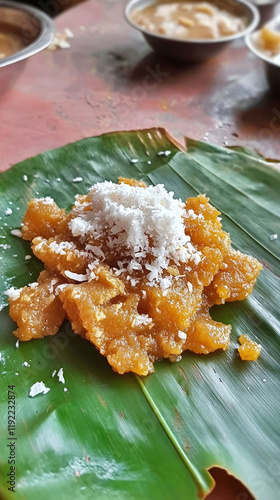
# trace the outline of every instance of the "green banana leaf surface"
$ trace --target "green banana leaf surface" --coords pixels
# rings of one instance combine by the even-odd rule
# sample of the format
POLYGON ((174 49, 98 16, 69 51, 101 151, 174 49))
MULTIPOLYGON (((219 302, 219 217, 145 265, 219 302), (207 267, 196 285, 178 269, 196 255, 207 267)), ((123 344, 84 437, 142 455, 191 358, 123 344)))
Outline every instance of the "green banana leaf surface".
POLYGON ((280 279, 280 238, 271 240, 271 234, 280 234, 279 184, 280 176, 277 166, 246 150, 220 148, 207 143, 187 139, 186 152, 161 129, 116 133, 86 139, 42 154, 22 162, 0 176, 0 261, 2 280, 0 284, 0 360, 1 380, 0 413, 1 424, 0 469, 1 478, 0 495, 4 500, 60 500, 115 499, 126 500, 155 499, 170 500, 175 498, 194 500, 206 496, 214 484, 208 469, 215 465, 227 469, 244 483, 258 500, 274 500, 278 498, 280 487, 279 451, 280 447, 280 401, 279 394, 280 372, 280 279), (11 234, 11 230, 19 227, 31 197, 52 196, 60 207, 70 209, 76 193, 84 193, 96 182, 106 180, 117 182, 119 176, 141 179, 150 184, 160 183, 183 199, 204 192, 222 213, 223 228, 230 233, 233 246, 258 258, 264 265, 253 292, 248 299, 212 308, 212 317, 233 326, 229 351, 200 356, 186 351, 178 364, 166 360, 155 364, 155 373, 145 378, 129 374, 122 376, 115 373, 93 345, 75 335, 66 321, 56 336, 17 344, 12 332, 15 326, 9 317, 5 291, 12 286, 18 288, 35 280, 43 266, 31 253, 30 244, 11 234), (262 345, 261 357, 255 362, 242 362, 237 354, 238 338, 243 332, 262 345), (13 386, 16 400, 16 428, 11 440, 8 431, 8 387, 13 386), (9 442, 15 441, 16 483, 15 492, 9 490, 9 442), (32 398, 28 397, 30 386, 41 380, 51 391, 32 398), (51 373, 63 367, 65 385, 51 373))

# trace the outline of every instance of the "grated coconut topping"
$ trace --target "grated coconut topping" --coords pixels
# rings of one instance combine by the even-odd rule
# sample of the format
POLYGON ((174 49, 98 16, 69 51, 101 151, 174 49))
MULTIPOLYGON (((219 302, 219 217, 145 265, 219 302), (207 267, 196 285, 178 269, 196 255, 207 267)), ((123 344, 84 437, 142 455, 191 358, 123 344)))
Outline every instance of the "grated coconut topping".
POLYGON ((23 289, 23 287, 16 289, 15 287, 11 287, 11 288, 4 292, 4 294, 8 296, 9 299, 13 301, 13 300, 17 300, 20 296, 21 293, 23 289))
POLYGON ((10 232, 10 234, 17 237, 22 238, 22 231, 18 229, 12 229, 10 232))
POLYGON ((33 397, 39 394, 48 394, 46 393, 50 391, 50 388, 46 387, 44 383, 44 382, 40 381, 42 382, 37 382, 31 386, 29 392, 28 396, 31 397, 33 397))
POLYGON ((48 196, 46 197, 37 198, 37 202, 38 201, 45 205, 52 205, 54 202, 53 198, 52 198, 48 196))
POLYGON ((95 184, 89 191, 90 203, 85 206, 77 200, 73 212, 74 216, 70 222, 69 227, 74 237, 79 237, 83 244, 92 239, 97 243, 93 246, 88 245, 86 249, 90 250, 98 257, 104 258, 104 253, 101 247, 104 239, 109 250, 123 257, 117 264, 116 275, 124 272, 133 273, 144 270, 148 271, 147 280, 153 283, 158 282, 163 289, 169 288, 172 283, 172 277, 163 277, 163 271, 167 269, 171 260, 177 265, 191 261, 197 265, 201 259, 201 255, 192 244, 190 236, 185 234, 184 218, 188 216, 184 203, 173 198, 174 192, 167 192, 163 185, 149 186, 145 188, 123 184, 115 184, 108 181, 95 184))
POLYGON ((57 374, 59 381, 60 382, 64 384, 65 384, 65 380, 63 372, 63 368, 60 368, 58 372, 57 373, 57 374))

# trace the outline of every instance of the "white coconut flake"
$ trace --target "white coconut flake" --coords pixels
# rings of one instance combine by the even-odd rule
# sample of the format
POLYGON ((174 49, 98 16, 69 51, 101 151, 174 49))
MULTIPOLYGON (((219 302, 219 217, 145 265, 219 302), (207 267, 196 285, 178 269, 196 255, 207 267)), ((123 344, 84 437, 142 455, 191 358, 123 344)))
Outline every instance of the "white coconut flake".
POLYGON ((26 361, 25 360, 22 364, 22 366, 26 367, 30 367, 30 364, 26 361))
POLYGON ((65 386, 63 390, 65 391, 63 392, 65 392, 69 391, 68 390, 65 386))
POLYGON ((25 255, 25 260, 27 261, 31 259, 33 257, 30 255, 25 255))
POLYGON ((196 214, 193 209, 190 209, 186 211, 186 217, 189 218, 193 219, 204 220, 204 218, 203 214, 199 213, 201 214, 196 214))
POLYGON ((18 289, 14 288, 16 287, 11 287, 11 288, 4 292, 4 294, 8 296, 12 301, 15 300, 17 300, 20 296, 21 293, 23 289, 22 287, 18 289))
POLYGON ((37 202, 38 201, 45 205, 50 205, 54 203, 54 202, 53 198, 52 198, 48 196, 46 197, 37 198, 37 202))
POLYGON ((55 291, 55 295, 59 295, 59 294, 63 289, 69 285, 68 283, 65 283, 57 286, 55 291))
POLYGON ((68 28, 66 28, 65 27, 64 32, 67 38, 73 38, 74 36, 73 32, 68 28))
POLYGON ((184 332, 180 330, 178 330, 178 337, 183 340, 186 340, 187 336, 188 335, 184 332))
POLYGON ((65 384, 65 379, 63 373, 63 368, 60 368, 58 372, 57 371, 57 375, 60 383, 61 382, 63 384, 65 384))
POLYGON ((19 339, 18 339, 15 344, 15 347, 18 348, 19 348, 19 341, 20 343, 19 339))
POLYGON ((83 178, 78 176, 78 177, 73 178, 72 181, 74 183, 78 183, 83 181, 83 178))
POLYGON ((100 258, 104 260, 105 258, 104 252, 102 251, 101 247, 88 244, 87 246, 86 244, 85 250, 88 251, 92 252, 95 256, 100 258))
POLYGON ((140 281, 139 279, 135 279, 131 277, 130 278, 130 282, 132 287, 135 287, 140 281))
POLYGON ((162 278, 161 278, 160 282, 160 286, 162 290, 165 290, 171 287, 173 279, 171 276, 170 277, 162 278))
POLYGON ((26 182, 28 181, 28 177, 25 173, 22 177, 22 179, 25 183, 26 182))
POLYGON ((8 216, 12 214, 13 213, 11 208, 7 208, 4 213, 5 213, 6 216, 8 216))
POLYGON ((163 274, 169 265, 170 261, 178 265, 193 261, 197 265, 201 259, 201 255, 191 243, 190 236, 185 234, 184 218, 186 215, 185 204, 180 200, 173 199, 174 193, 166 191, 163 185, 151 186, 145 188, 123 184, 116 185, 108 181, 94 185, 89 192, 90 205, 85 208, 77 199, 73 212, 74 216, 68 225, 74 237, 80 237, 82 244, 89 240, 101 243, 96 247, 103 252, 107 246, 110 254, 121 255, 123 259, 118 261, 119 271, 134 274, 142 270, 148 271, 147 278, 150 283, 159 283, 162 289, 168 289, 172 283, 172 277, 165 277, 163 274))
POLYGON ((37 382, 31 386, 28 396, 30 397, 34 397, 38 395, 39 394, 47 394, 50 390, 50 388, 46 387, 44 383, 41 381, 42 382, 37 382))
POLYGON ((68 278, 78 282, 83 282, 88 281, 88 275, 86 274, 80 274, 72 272, 68 270, 67 269, 64 273, 68 278))
POLYGON ((56 375, 57 371, 58 370, 53 370, 52 375, 50 376, 54 377, 56 375))
POLYGON ((69 42, 68 43, 67 38, 72 38, 73 36, 68 37, 70 36, 66 33, 68 32, 64 30, 64 33, 56 33, 56 34, 52 43, 48 46, 48 50, 67 49, 69 49, 71 46, 69 42))
POLYGON ((272 242, 273 241, 277 239, 278 238, 278 234, 271 234, 269 238, 272 242))
POLYGON ((169 360, 172 362, 177 362, 181 361, 182 357, 181 355, 171 355, 170 357, 169 355, 169 360))
POLYGON ((192 293, 193 289, 193 287, 192 283, 188 282, 187 281, 187 286, 190 293, 192 293))
POLYGON ((52 279, 48 287, 48 289, 51 295, 52 294, 54 293, 54 285, 57 283, 57 279, 52 279))
POLYGON ((133 321, 134 326, 147 325, 151 324, 152 322, 152 318, 151 318, 146 314, 136 315, 133 321))
POLYGON ((33 282, 29 284, 28 283, 28 287, 30 287, 32 289, 34 289, 38 287, 39 285, 39 283, 37 282, 33 282))
POLYGON ((194 260, 193 258, 195 265, 199 265, 197 264, 201 261, 201 257, 199 253, 196 253, 194 256, 194 260))
POLYGON ((18 229, 12 229, 10 232, 10 234, 17 237, 22 238, 22 231, 18 229))
MULTIPOLYGON (((76 250, 76 247, 74 243, 72 242, 65 241, 58 243, 56 241, 52 241, 49 245, 50 250, 56 254, 62 255, 66 255, 66 250, 76 250)), ((40 242, 39 245, 41 244, 40 242)))

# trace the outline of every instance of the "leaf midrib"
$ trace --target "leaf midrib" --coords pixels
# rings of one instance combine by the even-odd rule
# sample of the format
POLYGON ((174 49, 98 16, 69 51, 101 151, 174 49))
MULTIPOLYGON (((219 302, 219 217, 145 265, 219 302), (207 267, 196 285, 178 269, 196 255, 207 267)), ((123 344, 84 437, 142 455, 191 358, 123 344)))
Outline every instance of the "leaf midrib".
POLYGON ((185 465, 199 488, 198 493, 199 497, 201 493, 208 493, 209 488, 206 482, 202 476, 189 459, 179 443, 171 429, 162 415, 154 400, 147 389, 142 379, 139 375, 134 375, 137 381, 143 394, 155 415, 158 421, 161 425, 164 431, 168 437, 173 446, 176 450, 185 465))

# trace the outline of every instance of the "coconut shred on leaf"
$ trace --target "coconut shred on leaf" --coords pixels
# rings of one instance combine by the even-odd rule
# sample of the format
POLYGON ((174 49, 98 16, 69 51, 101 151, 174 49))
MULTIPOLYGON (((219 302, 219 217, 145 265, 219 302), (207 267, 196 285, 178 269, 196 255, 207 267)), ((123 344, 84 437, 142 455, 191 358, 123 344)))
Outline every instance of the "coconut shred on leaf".
POLYGON ((96 243, 100 241, 100 245, 90 245, 93 252, 98 258, 102 254, 106 253, 102 247, 105 238, 108 250, 113 252, 117 256, 122 248, 123 260, 118 259, 119 270, 125 268, 130 273, 145 268, 148 272, 147 277, 149 281, 162 283, 164 288, 168 282, 162 278, 163 270, 167 269, 171 260, 176 264, 185 263, 192 259, 197 264, 200 260, 200 254, 192 244, 190 237, 185 232, 184 218, 187 214, 182 201, 174 199, 174 193, 166 191, 163 185, 143 187, 131 186, 123 183, 118 185, 106 181, 95 185, 90 189, 88 197, 90 201, 84 205, 77 201, 73 212, 74 216, 68 225, 74 237, 79 237, 84 241, 92 238, 96 243))

